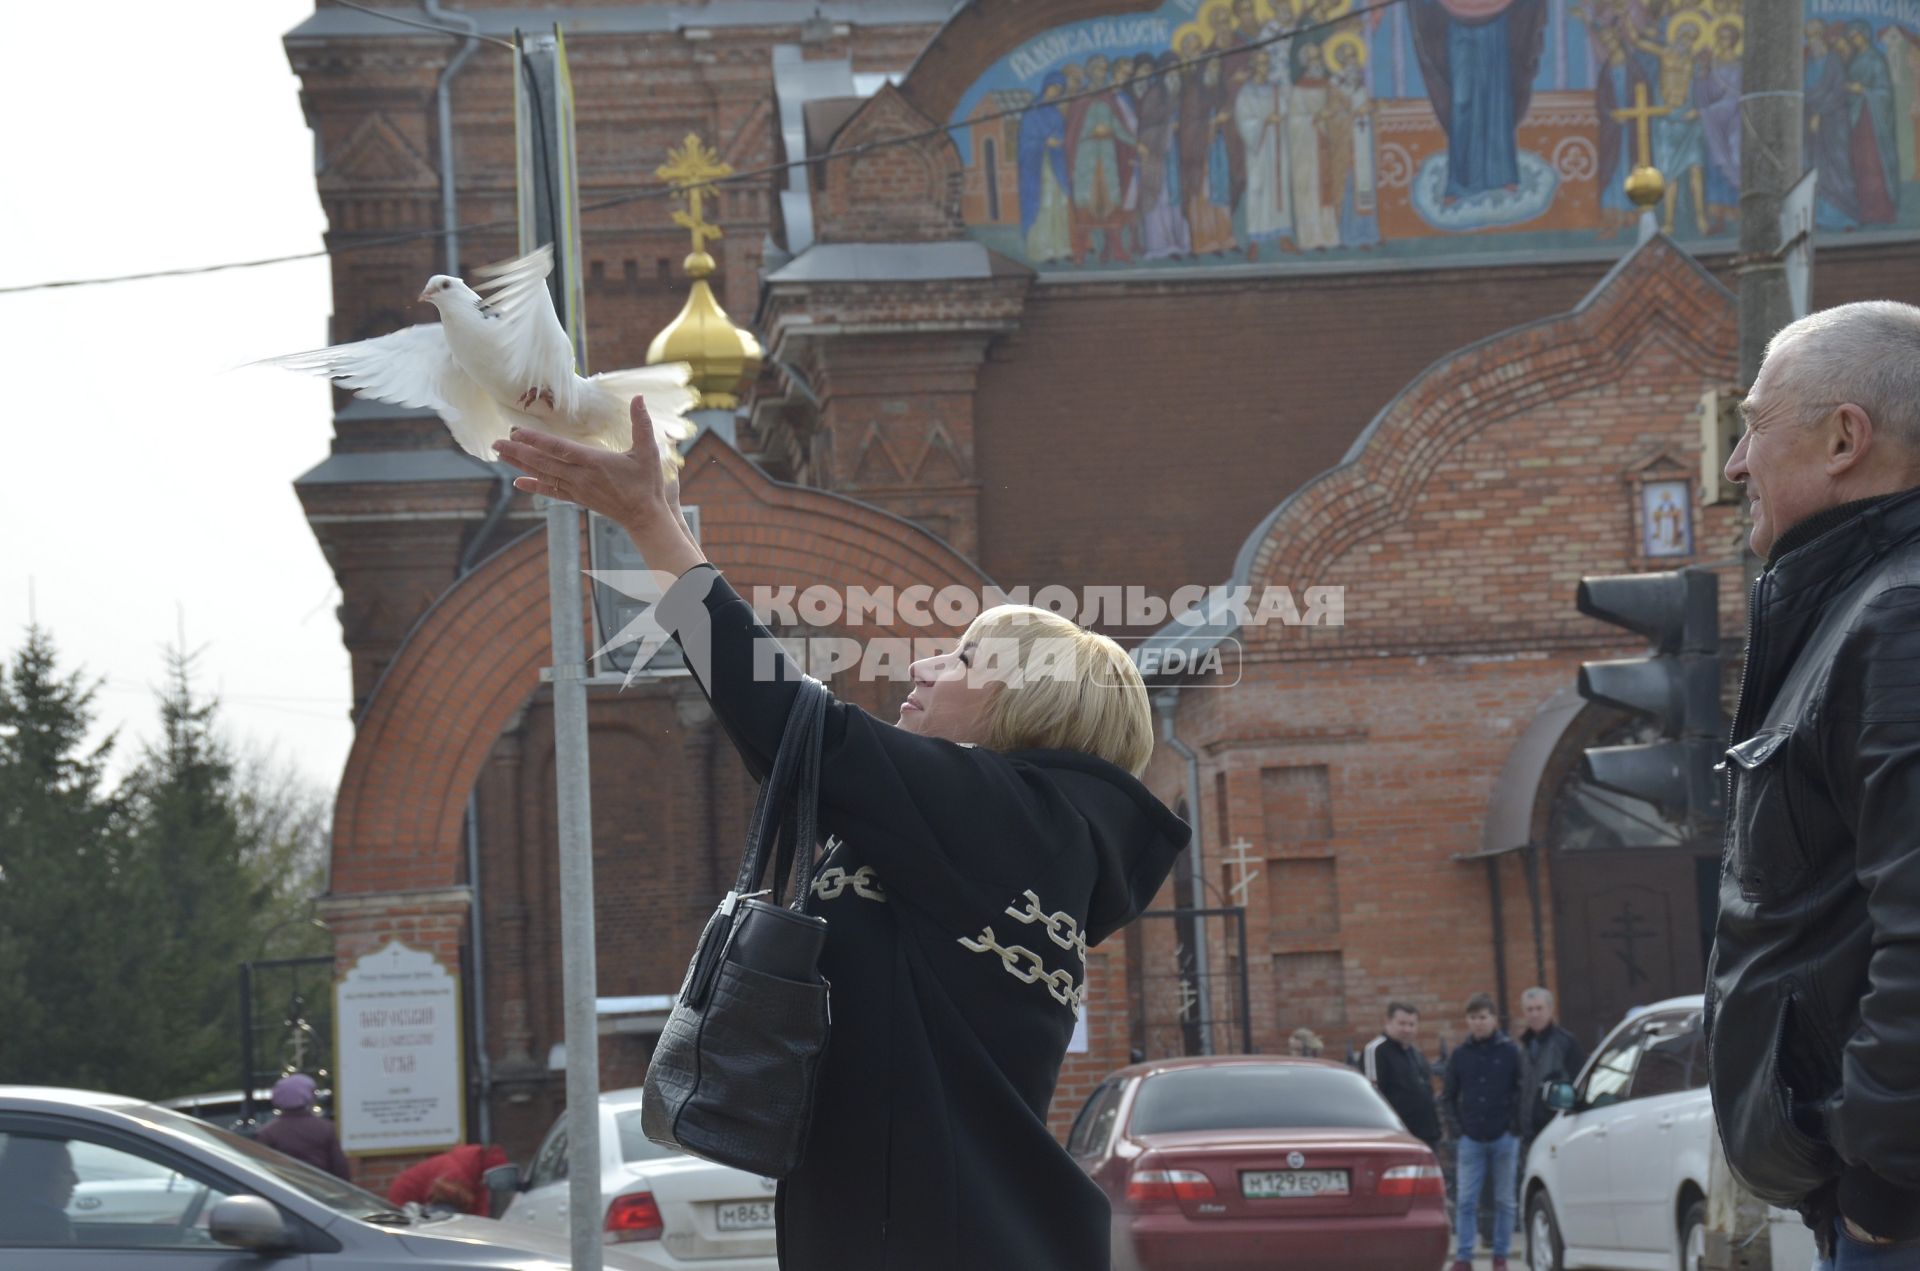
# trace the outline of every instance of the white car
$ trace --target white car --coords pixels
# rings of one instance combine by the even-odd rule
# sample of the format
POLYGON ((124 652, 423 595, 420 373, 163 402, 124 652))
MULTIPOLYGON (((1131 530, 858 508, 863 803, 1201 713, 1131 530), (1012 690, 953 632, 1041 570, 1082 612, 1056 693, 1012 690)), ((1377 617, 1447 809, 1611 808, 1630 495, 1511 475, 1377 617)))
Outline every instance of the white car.
MULTIPOLYGON (((1604 1039, 1572 1085, 1570 1106, 1562 1106, 1568 1087, 1559 1087, 1560 1112, 1536 1137, 1523 1164, 1521 1192, 1530 1266, 1536 1271, 1594 1268, 1697 1271, 1704 1253, 1707 1175, 1714 1124, 1707 1079, 1701 995, 1669 999, 1633 1012, 1604 1039)), ((1770 1224, 1775 1271, 1806 1271, 1814 1261, 1813 1237, 1795 1214, 1772 1210, 1770 1224)))
MULTIPOLYGON (((702 1271, 775 1271, 774 1180, 663 1148, 649 1140, 641 1130, 641 1089, 602 1092, 600 1103, 601 1190, 604 1204, 603 1239, 664 1268, 698 1268, 702 1271)), ((567 1118, 563 1115, 546 1137, 501 1221, 563 1233, 568 1229, 567 1118)))

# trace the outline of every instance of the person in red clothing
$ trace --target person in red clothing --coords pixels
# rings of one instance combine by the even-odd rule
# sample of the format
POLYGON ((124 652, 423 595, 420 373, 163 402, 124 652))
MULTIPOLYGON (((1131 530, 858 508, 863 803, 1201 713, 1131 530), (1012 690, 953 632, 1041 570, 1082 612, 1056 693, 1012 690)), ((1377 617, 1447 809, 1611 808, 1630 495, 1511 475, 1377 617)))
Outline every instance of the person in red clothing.
POLYGON ((480 1216, 489 1216, 490 1199, 483 1177, 486 1171, 508 1163, 507 1153, 497 1145, 468 1144, 460 1146, 412 1165, 396 1178, 388 1193, 388 1200, 398 1208, 411 1202, 430 1207, 440 1207, 480 1216))
POLYGON ((278 1115, 257 1130, 255 1141, 329 1172, 344 1180, 352 1180, 349 1165, 332 1122, 318 1114, 314 1107, 316 1085, 312 1078, 303 1073, 295 1073, 281 1078, 273 1088, 272 1101, 278 1115))

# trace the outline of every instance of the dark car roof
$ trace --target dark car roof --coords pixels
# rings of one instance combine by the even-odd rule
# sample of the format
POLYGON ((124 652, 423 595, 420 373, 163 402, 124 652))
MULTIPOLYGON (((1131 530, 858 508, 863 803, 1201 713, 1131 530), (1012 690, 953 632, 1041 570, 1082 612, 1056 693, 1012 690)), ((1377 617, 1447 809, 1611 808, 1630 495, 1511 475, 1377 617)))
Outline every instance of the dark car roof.
POLYGON ((1251 1054, 1246 1055, 1174 1057, 1135 1064, 1113 1071, 1106 1077, 1108 1081, 1148 1076, 1164 1072, 1210 1068, 1278 1065, 1337 1069, 1362 1076, 1349 1065, 1339 1061, 1290 1055, 1251 1054))

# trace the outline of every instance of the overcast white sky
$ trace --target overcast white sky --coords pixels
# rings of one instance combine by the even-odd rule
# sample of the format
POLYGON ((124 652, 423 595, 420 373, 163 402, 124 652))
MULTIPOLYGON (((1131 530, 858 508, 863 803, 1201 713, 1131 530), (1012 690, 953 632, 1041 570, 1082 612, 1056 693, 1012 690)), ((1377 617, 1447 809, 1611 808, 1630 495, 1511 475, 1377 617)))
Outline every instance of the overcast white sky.
MULTIPOLYGON (((25 636, 31 579, 40 623, 52 632, 64 667, 107 680, 96 700, 103 728, 122 728, 116 775, 158 727, 153 690, 164 678, 164 651, 180 629, 200 657, 201 689, 219 696, 230 737, 276 751, 331 790, 351 745, 349 660, 340 639, 333 576, 304 520, 290 482, 326 455, 331 432, 329 391, 323 381, 265 369, 230 371, 248 360, 323 345, 331 300, 326 259, 315 260, 185 278, 0 296, 8 475, 0 503, 0 646, 9 662, 25 636)), ((9 173, 0 192, 0 286, 213 263, 320 249, 324 220, 315 194, 311 143, 280 37, 312 11, 311 0, 223 0, 186 7, 137 0, 33 5, 9 11, 14 53, 0 87, 9 173)))

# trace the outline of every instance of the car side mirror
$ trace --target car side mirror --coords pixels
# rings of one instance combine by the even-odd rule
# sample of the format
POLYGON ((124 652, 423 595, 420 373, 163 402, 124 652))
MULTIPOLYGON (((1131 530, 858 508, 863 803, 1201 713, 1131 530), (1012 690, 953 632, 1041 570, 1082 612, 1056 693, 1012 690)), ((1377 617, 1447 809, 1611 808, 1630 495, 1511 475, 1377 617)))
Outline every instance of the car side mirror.
POLYGON ((279 1209, 265 1198, 249 1195, 237 1195, 223 1199, 215 1205, 209 1217, 209 1235, 218 1243, 255 1252, 275 1252, 290 1248, 294 1242, 279 1209))
POLYGON ((1576 1097, 1572 1082, 1554 1082, 1547 1085, 1545 1093, 1545 1104, 1556 1111, 1572 1111, 1576 1105, 1576 1097))
POLYGON ((509 1163, 488 1169, 482 1174, 482 1180, 490 1198, 490 1215, 497 1217, 503 1212, 509 1199, 516 1193, 525 1190, 519 1167, 515 1164, 509 1163))

